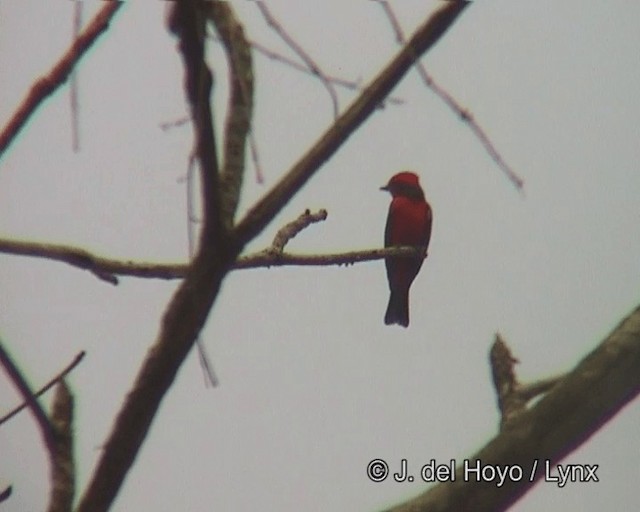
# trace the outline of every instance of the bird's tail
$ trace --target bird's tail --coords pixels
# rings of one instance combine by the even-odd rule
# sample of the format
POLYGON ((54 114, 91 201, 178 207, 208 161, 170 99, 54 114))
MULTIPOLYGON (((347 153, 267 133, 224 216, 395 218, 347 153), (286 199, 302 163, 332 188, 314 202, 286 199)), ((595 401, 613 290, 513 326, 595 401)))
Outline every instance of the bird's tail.
POLYGON ((397 324, 406 327, 409 325, 409 291, 408 290, 392 290, 390 296, 384 320, 386 325, 397 324))

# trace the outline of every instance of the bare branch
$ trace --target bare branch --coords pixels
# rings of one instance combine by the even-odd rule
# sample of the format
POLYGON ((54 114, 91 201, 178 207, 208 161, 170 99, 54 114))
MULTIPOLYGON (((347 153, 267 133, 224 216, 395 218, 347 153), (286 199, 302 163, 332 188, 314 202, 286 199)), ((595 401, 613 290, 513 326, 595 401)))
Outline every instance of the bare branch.
POLYGON ((380 4, 384 11, 391 25, 395 35, 396 42, 400 45, 405 44, 405 36, 402 28, 397 17, 396 16, 388 1, 384 0, 375 0, 380 4))
MULTIPOLYGON (((193 259, 193 255, 195 251, 195 230, 197 223, 194 203, 195 191, 195 151, 189 157, 188 167, 186 177, 187 187, 186 185, 187 219, 188 253, 190 259, 193 259)), ((200 365, 203 372, 205 387, 216 387, 219 383, 206 349, 205 345, 200 336, 197 336, 196 341, 200 365)))
POLYGON ((208 13, 213 22, 225 48, 229 69, 231 88, 225 130, 224 160, 221 181, 221 213, 227 229, 232 228, 241 190, 245 167, 246 142, 250 131, 253 108, 253 73, 250 46, 245 37, 243 27, 237 19, 230 3, 224 2, 212 2, 207 4, 209 6, 208 13))
POLYGON ((496 334, 495 341, 490 352, 490 361, 494 385, 498 396, 498 404, 501 414, 501 429, 506 427, 515 417, 525 411, 529 401, 550 390, 565 376, 558 376, 524 385, 519 383, 515 375, 514 366, 518 361, 512 354, 509 348, 500 335, 496 334))
POLYGON ((185 116, 171 121, 164 122, 159 124, 160 129, 163 131, 167 131, 174 128, 181 127, 190 122, 191 122, 191 118, 189 116, 185 116))
MULTIPOLYGON (((260 161, 257 145, 251 129, 248 135, 252 162, 254 166, 256 174, 256 179, 257 183, 262 184, 264 181, 264 175, 260 161)), ((164 122, 159 124, 160 130, 167 131, 174 128, 180 127, 191 121, 190 117, 186 116, 172 121, 164 122)))
POLYGON ((4 368, 10 379, 18 390, 30 409, 34 417, 39 428, 52 463, 55 456, 56 447, 55 438, 55 432, 48 418, 31 389, 24 376, 13 361, 5 349, 0 339, 0 363, 4 368))
MULTIPOLYGON (((496 148, 484 130, 475 120, 469 110, 461 106, 459 102, 447 91, 435 82, 433 78, 427 71, 421 62, 416 58, 416 67, 425 85, 433 91, 461 120, 465 122, 480 141, 488 153, 494 161, 516 188, 521 191, 524 186, 524 181, 506 162, 496 148)), ((394 31, 396 41, 400 44, 405 44, 405 36, 398 20, 389 2, 385 0, 377 0, 385 12, 394 31)))
MULTIPOLYGON (((314 76, 318 76, 308 67, 301 64, 281 54, 270 49, 264 45, 253 40, 249 42, 255 50, 269 59, 282 63, 296 70, 314 76)), ((333 84, 354 91, 362 91, 364 89, 359 82, 345 79, 340 77, 325 74, 324 77, 333 84)), ((403 99, 395 97, 389 96, 385 101, 391 104, 400 105, 406 103, 403 99)))
POLYGON ((456 468, 455 479, 436 485, 417 497, 389 510, 393 512, 457 512, 461 511, 490 512, 506 510, 545 474, 545 465, 553 467, 603 426, 640 393, 640 306, 627 316, 604 341, 532 407, 513 418, 500 433, 483 448, 456 468), (495 481, 487 482, 478 481, 472 472, 465 482, 464 463, 473 468, 489 465, 503 469, 516 468, 522 470, 523 478, 506 478, 502 486, 498 486, 495 481))
MULTIPOLYGON (((77 73, 74 69, 71 74, 70 83, 70 106, 72 126, 72 148, 74 152, 78 152, 80 148, 79 131, 79 118, 77 73)), ((73 40, 75 40, 79 37, 82 21, 83 2, 75 2, 74 7, 73 40)))
MULTIPOLYGON (((57 375, 51 379, 48 383, 38 390, 34 395, 34 397, 39 397, 59 382, 75 368, 85 356, 85 352, 81 351, 70 364, 57 375)), ((26 408, 29 405, 25 402, 0 418, 0 425, 1 425, 26 408)))
POLYGON ((313 214, 308 209, 303 213, 297 219, 287 224, 279 230, 274 238, 270 250, 281 254, 286 244, 301 231, 313 223, 324 221, 327 217, 327 211, 323 209, 313 214))
POLYGON ((11 496, 12 492, 12 486, 10 485, 0 491, 0 503, 4 502, 6 500, 11 496))
POLYGON ((249 133, 250 152, 256 175, 256 180, 258 184, 264 184, 264 175, 260 161, 257 143, 256 144, 252 129, 249 133))
POLYGON ((179 369, 196 341, 217 296, 223 279, 244 245, 230 237, 221 221, 218 184, 218 166, 209 97, 212 85, 212 77, 205 60, 205 21, 201 9, 205 6, 198 0, 185 0, 171 4, 170 30, 180 38, 180 48, 186 68, 186 91, 195 125, 198 157, 201 169, 204 216, 199 247, 183 281, 176 291, 165 312, 158 335, 141 366, 132 388, 127 394, 109 435, 94 472, 77 508, 78 512, 103 512, 110 508, 146 437, 163 398, 172 384, 179 369))
POLYGON ((52 484, 48 512, 71 512, 75 491, 75 468, 73 456, 73 397, 64 380, 60 380, 57 386, 52 406, 51 423, 54 429, 56 449, 52 462, 51 473, 52 484))
POLYGON ((12 117, 0 133, 0 158, 42 102, 65 82, 76 65, 85 53, 90 49, 97 39, 108 27, 118 9, 122 6, 122 2, 111 1, 105 3, 103 7, 80 35, 74 41, 69 49, 47 75, 41 78, 34 83, 25 99, 21 103, 12 117))
MULTIPOLYGON (((101 274, 117 276, 163 279, 183 279, 189 270, 189 264, 170 264, 124 261, 100 257, 78 248, 70 246, 51 244, 34 243, 0 240, 0 253, 4 253, 49 259, 63 262, 75 267, 89 270, 97 276, 101 274)), ((270 247, 262 251, 238 257, 228 270, 251 269, 278 266, 313 266, 346 265, 379 260, 389 256, 402 257, 422 257, 413 247, 395 247, 325 254, 299 254, 283 252, 276 252, 270 247)))
POLYGON ((469 2, 464 0, 446 2, 424 23, 420 26, 407 44, 399 53, 381 72, 378 76, 326 132, 320 138, 316 143, 270 191, 252 208, 235 228, 234 233, 239 242, 246 242, 260 233, 290 199, 341 146, 346 140, 375 110, 411 67, 416 59, 434 45, 454 22, 469 2))
POLYGON ((219 182, 219 167, 210 98, 213 84, 213 77, 205 58, 206 16, 201 10, 206 8, 206 4, 188 1, 173 4, 169 24, 170 30, 180 38, 180 49, 186 70, 185 85, 188 100, 190 104, 196 139, 195 154, 200 165, 201 191, 203 197, 205 222, 201 244, 206 240, 219 243, 224 235, 221 213, 219 182))
POLYGON ((326 76, 320 68, 310 56, 285 30, 282 26, 271 13, 263 0, 256 3, 267 24, 271 27, 290 48, 304 61, 311 73, 319 78, 329 93, 332 101, 333 106, 334 118, 337 120, 339 113, 339 105, 336 91, 331 81, 326 76))
POLYGON ((263 251, 241 257, 235 263, 233 270, 264 268, 286 266, 326 266, 335 265, 339 266, 381 260, 387 257, 396 257, 419 258, 423 257, 420 251, 413 247, 388 247, 390 248, 372 249, 340 253, 318 254, 275 253, 269 248, 263 251))

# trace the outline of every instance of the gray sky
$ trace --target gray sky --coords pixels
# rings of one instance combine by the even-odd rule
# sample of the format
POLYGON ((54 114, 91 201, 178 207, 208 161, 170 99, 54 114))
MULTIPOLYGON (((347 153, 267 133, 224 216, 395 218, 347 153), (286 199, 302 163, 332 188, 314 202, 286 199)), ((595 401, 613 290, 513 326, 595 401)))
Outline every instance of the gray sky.
MULTIPOLYGON (((117 510, 377 510, 421 492, 426 484, 371 483, 364 472, 370 459, 385 458, 393 467, 407 457, 410 467, 468 457, 495 435, 499 419, 486 356, 496 330, 502 332, 520 361, 519 376, 526 381, 569 370, 638 303, 640 286, 639 204, 640 6, 637 2, 475 1, 424 61, 439 83, 470 109, 526 183, 523 196, 514 189, 464 125, 411 73, 393 92, 407 103, 377 111, 247 250, 263 249, 281 225, 307 209, 327 208, 329 219, 302 232, 287 248, 301 253, 380 247, 389 198, 377 190, 397 170, 417 170, 435 214, 429 256, 411 292, 411 326, 406 330, 383 325, 387 286, 382 261, 341 268, 293 268, 241 271, 229 274, 203 334, 222 384, 217 390, 205 389, 195 353, 185 362, 113 509, 117 510)), ((0 163, 0 237, 73 244, 106 256, 154 262, 185 261, 187 250, 184 176, 192 138, 190 126, 163 132, 158 125, 185 116, 183 73, 175 39, 164 29, 164 3, 132 1, 119 13, 111 29, 79 67, 81 153, 72 153, 68 86, 47 101, 0 163)), ((80 270, 47 261, 0 255, 0 333, 34 385, 43 383, 85 349, 88 356, 69 378, 76 397, 76 454, 81 490, 87 481, 119 407, 158 328, 162 313, 177 283, 125 278, 115 288, 80 270)), ((267 184, 258 185, 252 166, 247 171, 241 214, 274 184, 332 122, 331 100, 320 82, 254 54, 257 90, 254 129, 267 184)), ((397 51, 389 24, 375 3, 270 1, 272 12, 327 73, 367 82, 397 51)), ((639 507, 640 412, 635 401, 564 463, 599 464, 599 483, 538 484, 512 510, 633 510, 639 507)), ((51 68, 71 39, 72 3, 5 0, 0 5, 0 119, 6 120, 36 76, 51 68)), ((0 428, 0 487, 13 483, 14 493, 2 512, 42 511, 48 495, 48 467, 40 437, 31 416, 25 412, 0 428)), ((285 54, 287 50, 249 2, 236 5, 249 37, 285 54)), ((225 116, 226 77, 222 51, 213 44, 210 54, 216 74, 215 108, 219 127, 225 116)), ((395 6, 408 35, 436 3, 408 0, 395 6)), ((0 412, 11 408, 21 400, 4 377, 0 381, 0 412)), ((342 109, 353 100, 353 92, 339 91, 342 109)), ((87 3, 85 19, 97 8, 87 3)))

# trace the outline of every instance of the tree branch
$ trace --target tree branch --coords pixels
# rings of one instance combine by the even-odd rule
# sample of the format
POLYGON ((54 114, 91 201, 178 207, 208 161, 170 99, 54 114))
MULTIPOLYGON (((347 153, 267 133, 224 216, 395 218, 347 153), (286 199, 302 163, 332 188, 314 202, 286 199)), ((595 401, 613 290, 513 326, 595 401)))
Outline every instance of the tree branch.
POLYGON ((313 214, 308 209, 295 220, 279 229, 273 241, 270 250, 281 254, 287 243, 303 230, 312 224, 326 220, 327 216, 327 211, 323 209, 313 214))
POLYGON ((0 364, 4 367, 7 374, 19 392, 30 409, 40 430, 44 442, 48 452, 52 465, 54 459, 56 450, 55 433, 49 419, 39 403, 22 373, 13 361, 0 340, 0 364))
POLYGON ((246 142, 250 132, 253 107, 253 73, 250 46, 244 34, 243 28, 236 17, 229 2, 210 2, 208 12, 223 43, 227 57, 231 86, 225 129, 224 163, 221 179, 221 196, 223 221, 228 229, 232 228, 241 190, 245 167, 246 142))
MULTIPOLYGON (((78 268, 88 270, 102 279, 112 284, 117 284, 119 276, 162 279, 168 280, 184 278, 189 268, 188 264, 170 264, 124 261, 97 256, 83 249, 64 245, 23 242, 6 240, 0 240, 0 253, 4 253, 48 259, 63 262, 78 268), (113 280, 103 279, 103 275, 113 276, 113 280)), ((412 247, 396 247, 323 254, 304 254, 274 251, 271 246, 261 251, 238 257, 234 263, 230 266, 230 270, 266 268, 276 266, 313 266, 346 265, 379 260, 389 256, 420 257, 412 247)))
POLYGON ((74 468, 72 452, 72 433, 71 426, 73 405, 71 396, 64 381, 60 381, 54 398, 51 419, 46 415, 23 375, 12 360, 0 340, 0 362, 32 412, 35 418, 46 446, 49 457, 52 484, 48 512, 66 512, 71 510, 74 492, 74 468))
POLYGON ((528 402, 553 388, 565 375, 545 379, 525 385, 519 383, 515 375, 514 366, 519 362, 512 354, 506 343, 498 333, 490 352, 490 361, 494 385, 498 399, 498 404, 501 415, 501 429, 505 428, 515 417, 525 411, 528 402))
MULTIPOLYGON (((79 363, 85 357, 85 352, 81 351, 70 364, 44 386, 37 391, 34 395, 36 398, 42 395, 69 374, 79 363)), ((23 402, 22 404, 0 418, 0 425, 1 425, 29 406, 27 402, 23 402)))
POLYGON ((332 82, 326 76, 321 69, 310 56, 286 31, 270 12, 265 2, 259 1, 256 4, 266 22, 280 37, 305 63, 312 74, 318 77, 328 91, 332 101, 334 118, 337 120, 339 113, 339 104, 337 94, 332 82))
POLYGON ((196 340, 207 318, 220 289, 221 282, 242 248, 242 244, 229 237, 220 218, 217 162, 209 96, 212 83, 212 76, 206 65, 204 47, 205 28, 203 14, 200 10, 204 5, 198 0, 186 0, 173 3, 169 27, 179 38, 186 71, 186 91, 195 122, 196 147, 201 168, 204 209, 204 222, 197 254, 188 269, 184 280, 176 291, 165 312, 156 342, 152 345, 118 414, 91 479, 78 506, 78 512, 102 512, 110 508, 140 450, 163 398, 172 384, 179 369, 196 340))
POLYGON ((627 316, 604 341, 578 364, 575 369, 559 382, 533 407, 512 418, 498 436, 467 460, 470 467, 476 467, 476 461, 501 468, 521 468, 523 476, 520 480, 507 478, 500 488, 495 482, 477 482, 473 472, 469 474, 468 482, 464 478, 464 465, 458 465, 454 480, 436 485, 421 495, 389 510, 393 512, 485 512, 504 511, 528 490, 545 474, 545 462, 551 468, 596 432, 628 403, 640 393, 640 306, 627 316))
POLYGON ((117 1, 105 2, 103 7, 80 35, 74 41, 71 46, 49 73, 35 82, 29 92, 7 124, 0 133, 0 158, 36 110, 43 102, 49 96, 66 81, 78 62, 93 45, 99 36, 106 31, 116 12, 124 3, 117 1))
MULTIPOLYGON (((315 72, 307 67, 297 62, 268 48, 262 44, 253 40, 249 43, 257 52, 274 61, 282 63, 299 71, 313 76, 317 76, 315 72)), ((325 74, 324 78, 331 83, 353 91, 362 91, 363 87, 357 81, 349 80, 339 77, 325 74)), ((389 96, 384 101, 396 105, 401 105, 405 103, 403 99, 389 96)))
POLYGON ((0 491, 0 503, 4 502, 6 500, 11 496, 12 492, 12 487, 13 486, 9 485, 8 486, 1 490, 0 491))
MULTIPOLYGON (((453 112, 459 116, 462 121, 466 123, 484 147, 487 152, 494 161, 512 183, 518 190, 522 190, 524 186, 524 181, 505 161, 483 128, 477 122, 469 110, 461 106, 459 102, 445 89, 435 82, 433 78, 427 71, 423 64, 416 57, 416 67, 425 85, 435 93, 453 112)), ((405 44, 405 37, 401 26, 389 2, 385 0, 377 0, 383 9, 394 31, 396 41, 400 44, 405 44)))
POLYGON ((75 491, 75 467, 73 457, 73 432, 72 428, 73 416, 73 398, 64 380, 60 380, 57 386, 52 407, 51 421, 55 434, 55 455, 52 461, 51 474, 52 484, 48 512, 71 512, 75 491))
POLYGON ((368 87, 320 138, 316 143, 270 191, 250 210, 237 226, 234 232, 239 241, 246 242, 261 232, 289 200, 338 149, 346 140, 372 113, 412 66, 416 58, 432 47, 453 23, 469 2, 465 0, 448 1, 430 17, 416 32, 407 44, 368 87))
POLYGON ((187 0, 173 4, 168 28, 180 39, 180 48, 185 68, 185 88, 190 105, 196 138, 195 153, 200 165, 201 191, 203 197, 205 222, 201 243, 220 243, 226 235, 221 216, 219 177, 219 167, 210 98, 213 85, 213 77, 205 58, 206 17, 202 9, 206 8, 207 4, 193 0, 187 0))

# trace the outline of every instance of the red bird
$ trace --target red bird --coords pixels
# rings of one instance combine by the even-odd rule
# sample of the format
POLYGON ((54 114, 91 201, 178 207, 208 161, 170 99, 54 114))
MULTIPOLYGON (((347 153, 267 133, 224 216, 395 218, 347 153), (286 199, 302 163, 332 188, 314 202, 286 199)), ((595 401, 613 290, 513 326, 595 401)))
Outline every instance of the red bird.
MULTIPOLYGON (((425 254, 429 243, 432 225, 432 210, 426 200, 417 175, 411 172, 404 171, 397 174, 392 177, 386 186, 380 188, 391 193, 392 197, 385 229, 385 247, 396 246, 412 246, 419 247, 425 254)), ((390 291, 390 296, 384 320, 387 325, 398 324, 406 328, 409 324, 409 290, 411 285, 422 265, 423 259, 394 257, 396 258, 386 258, 385 262, 390 291)))

